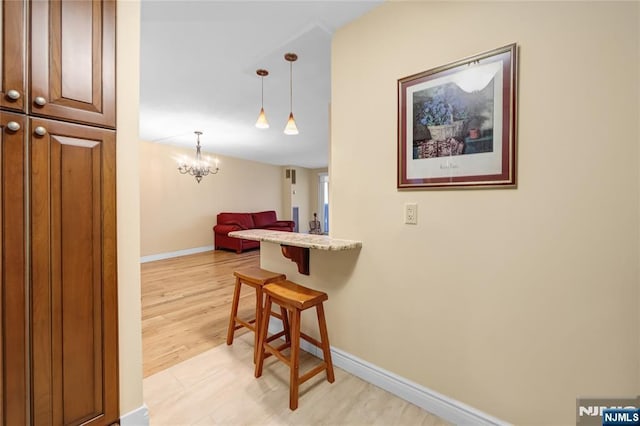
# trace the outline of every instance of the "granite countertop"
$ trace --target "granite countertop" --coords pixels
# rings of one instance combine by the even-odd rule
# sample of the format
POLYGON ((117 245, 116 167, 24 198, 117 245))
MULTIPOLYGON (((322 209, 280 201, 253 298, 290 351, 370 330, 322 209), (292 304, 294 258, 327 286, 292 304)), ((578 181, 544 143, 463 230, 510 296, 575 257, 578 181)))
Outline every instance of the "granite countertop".
POLYGON ((259 229, 248 229, 250 230, 233 231, 228 234, 231 237, 257 241, 269 242, 286 245, 323 250, 330 250, 334 251, 354 249, 362 247, 362 242, 353 240, 338 239, 323 235, 278 231, 259 229))

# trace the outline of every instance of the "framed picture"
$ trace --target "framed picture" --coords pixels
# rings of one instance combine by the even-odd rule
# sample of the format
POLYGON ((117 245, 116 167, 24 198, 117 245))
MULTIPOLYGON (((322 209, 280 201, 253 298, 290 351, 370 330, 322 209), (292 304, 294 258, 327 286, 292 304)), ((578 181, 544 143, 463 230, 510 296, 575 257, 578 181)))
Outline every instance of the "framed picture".
POLYGON ((398 173, 397 188, 404 189, 456 188, 475 187, 516 187, 516 116, 517 94, 517 50, 516 43, 503 47, 398 80, 398 173))

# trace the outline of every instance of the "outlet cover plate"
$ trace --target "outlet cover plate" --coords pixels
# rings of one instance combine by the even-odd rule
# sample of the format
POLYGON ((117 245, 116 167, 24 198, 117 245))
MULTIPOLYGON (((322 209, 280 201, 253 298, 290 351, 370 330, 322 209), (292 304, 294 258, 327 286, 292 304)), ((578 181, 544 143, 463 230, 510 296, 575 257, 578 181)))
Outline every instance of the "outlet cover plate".
POLYGON ((405 206, 405 224, 417 224, 417 216, 418 212, 417 211, 418 207, 416 203, 406 203, 405 206))

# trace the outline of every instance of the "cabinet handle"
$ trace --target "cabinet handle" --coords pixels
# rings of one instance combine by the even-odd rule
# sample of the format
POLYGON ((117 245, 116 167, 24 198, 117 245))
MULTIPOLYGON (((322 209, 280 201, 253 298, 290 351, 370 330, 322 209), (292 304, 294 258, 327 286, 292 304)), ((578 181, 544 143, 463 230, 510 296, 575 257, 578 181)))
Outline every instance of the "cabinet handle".
POLYGON ((36 128, 35 126, 34 132, 36 135, 43 136, 47 134, 47 131, 45 127, 41 126, 37 126, 36 128))
POLYGON ((14 101, 19 99, 20 97, 20 92, 16 90, 12 89, 8 91, 7 92, 6 94, 9 99, 14 100, 14 101))
POLYGON ((40 96, 39 96, 34 99, 35 104, 39 106, 43 106, 46 105, 47 102, 45 98, 40 96))
POLYGON ((11 121, 7 123, 7 128, 12 131, 15 132, 17 132, 21 128, 20 124, 14 121, 11 121))

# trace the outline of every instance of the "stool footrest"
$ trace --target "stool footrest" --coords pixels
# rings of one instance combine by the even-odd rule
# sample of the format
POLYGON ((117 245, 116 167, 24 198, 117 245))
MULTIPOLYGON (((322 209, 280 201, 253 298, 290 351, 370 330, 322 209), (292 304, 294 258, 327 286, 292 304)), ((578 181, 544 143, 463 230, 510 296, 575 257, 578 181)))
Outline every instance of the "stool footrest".
POLYGON ((323 361, 318 365, 303 375, 299 377, 299 384, 301 384, 305 382, 316 375, 327 369, 327 363, 323 361))
MULTIPOLYGON (((273 350, 282 351, 290 347, 290 342, 286 342, 275 348, 273 348, 273 347, 269 345, 269 347, 273 350)), ((272 355, 272 352, 266 352, 263 358, 265 359, 272 355)))
POLYGON ((276 350, 281 351, 287 348, 290 348, 291 344, 290 342, 286 342, 275 348, 276 350))
POLYGON ((266 342, 270 342, 272 341, 280 338, 286 336, 286 331, 283 330, 271 336, 266 339, 266 342))
POLYGON ((238 318, 235 318, 235 322, 239 323, 240 325, 235 326, 235 330, 236 330, 244 326, 245 327, 253 331, 257 330, 256 329, 256 325, 255 324, 256 320, 254 319, 250 321, 245 321, 238 318))
MULTIPOLYGON (((275 356, 280 360, 286 364, 287 366, 291 367, 291 363, 290 359, 284 356, 281 352, 280 346, 279 348, 275 348, 267 344, 264 344, 264 350, 269 353, 275 356)), ((286 343, 282 346, 282 349, 284 349, 290 345, 286 343)))
POLYGON ((300 332, 300 337, 305 340, 319 348, 322 348, 322 343, 314 338, 302 332, 300 332))
POLYGON ((275 317, 281 320, 283 320, 283 316, 280 313, 273 311, 271 312, 271 316, 275 317))

